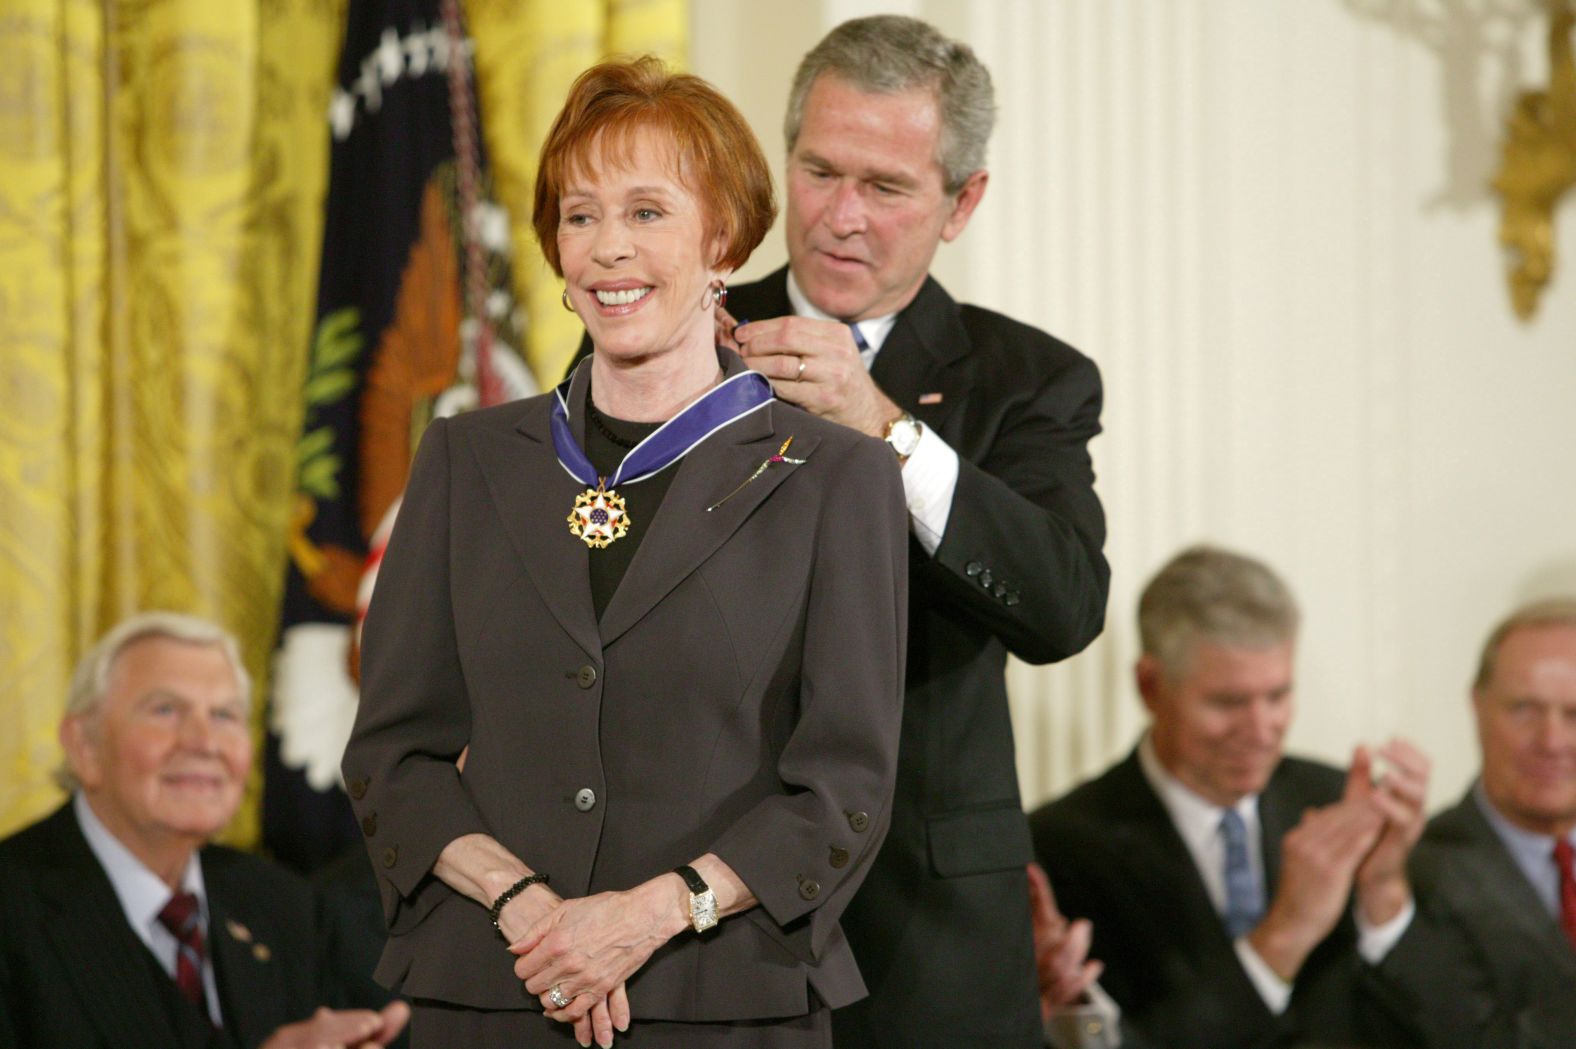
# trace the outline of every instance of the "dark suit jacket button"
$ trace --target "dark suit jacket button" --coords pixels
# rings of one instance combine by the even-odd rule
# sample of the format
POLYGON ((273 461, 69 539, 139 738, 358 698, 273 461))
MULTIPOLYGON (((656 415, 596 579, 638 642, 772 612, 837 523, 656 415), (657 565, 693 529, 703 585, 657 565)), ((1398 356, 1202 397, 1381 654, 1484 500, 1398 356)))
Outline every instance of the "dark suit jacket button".
POLYGON ((596 796, 593 790, 589 788, 582 788, 574 796, 575 807, 582 812, 588 812, 596 806, 596 796))
POLYGON ((385 868, 392 868, 398 863, 398 846, 391 846, 384 849, 382 855, 382 861, 385 868))
POLYGON ((1022 599, 1018 591, 1009 591, 1002 599, 1005 606, 1012 607, 1018 605, 1022 599))
POLYGON ((848 820, 851 827, 855 832, 862 832, 867 829, 869 822, 869 818, 867 813, 862 811, 848 813, 848 820))
POLYGON ((1001 600, 1008 591, 1007 585, 1002 582, 997 582, 992 590, 992 595, 1001 600))
POLYGON ((965 572, 968 577, 974 577, 979 575, 984 566, 979 561, 970 561, 965 567, 965 572))
POLYGON ((801 881, 799 889, 800 894, 804 900, 813 900, 818 896, 820 889, 819 883, 813 879, 806 879, 801 881))
POLYGON ((356 778, 347 785, 347 791, 352 799, 359 800, 363 798, 368 788, 368 782, 366 778, 356 778))
POLYGON ((829 865, 835 869, 841 869, 849 862, 849 854, 847 850, 834 846, 830 848, 829 865))
POLYGON ((376 834, 378 824, 376 812, 367 814, 361 822, 361 826, 365 835, 370 838, 376 834))
POLYGON ((597 672, 595 667, 589 664, 581 667, 577 673, 576 678, 577 684, 583 689, 589 689, 594 685, 597 679, 597 672))
POLYGON ((983 588, 989 590, 994 580, 994 576, 987 568, 979 574, 978 581, 983 588))

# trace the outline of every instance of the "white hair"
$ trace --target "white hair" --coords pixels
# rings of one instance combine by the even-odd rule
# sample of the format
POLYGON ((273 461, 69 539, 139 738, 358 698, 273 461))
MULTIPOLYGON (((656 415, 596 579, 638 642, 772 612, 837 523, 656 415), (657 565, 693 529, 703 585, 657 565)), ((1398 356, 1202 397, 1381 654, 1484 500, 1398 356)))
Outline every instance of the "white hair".
MULTIPOLYGON (((224 654, 232 667, 243 703, 250 707, 251 679, 244 666, 236 639, 220 626, 195 616, 167 611, 147 611, 132 615, 111 629, 82 656, 74 670, 63 718, 86 718, 90 723, 97 717, 116 663, 123 652, 136 642, 150 638, 165 638, 187 644, 217 648, 224 654)), ((81 785, 67 762, 54 771, 54 781, 70 793, 81 785)))

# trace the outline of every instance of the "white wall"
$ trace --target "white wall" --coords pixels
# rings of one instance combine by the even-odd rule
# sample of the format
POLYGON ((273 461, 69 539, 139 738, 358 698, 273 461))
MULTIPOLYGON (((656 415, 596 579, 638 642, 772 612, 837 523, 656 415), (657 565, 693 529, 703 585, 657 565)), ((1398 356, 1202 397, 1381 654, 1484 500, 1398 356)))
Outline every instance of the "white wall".
MULTIPOLYGON (((1576 589, 1576 206, 1567 200, 1557 232, 1562 264, 1533 324, 1515 321, 1502 282, 1495 202, 1484 185, 1496 162, 1499 118, 1514 88, 1546 85, 1545 28, 1534 14, 1495 21, 1433 15, 1442 3, 1388 4, 1370 0, 934 0, 895 4, 694 0, 694 68, 739 101, 780 166, 782 105, 796 59, 838 18, 881 9, 917 14, 974 44, 996 79, 1001 117, 992 146, 990 191, 968 232, 939 256, 935 272, 954 294, 1037 324, 1087 351, 1105 371, 1107 433, 1094 444, 1114 573, 1107 635, 1087 653, 1055 669, 1011 669, 1024 798, 1030 804, 1093 772, 1130 746, 1144 720, 1129 683, 1135 596, 1149 574, 1183 543, 1205 539, 1256 552, 1284 571, 1306 606, 1293 749, 1341 762, 1354 742, 1405 733, 1436 757, 1435 804, 1460 793, 1476 765, 1464 690, 1479 640, 1494 619, 1527 594, 1576 589), (1392 6, 1423 12, 1392 22, 1375 13, 1392 6)), ((785 258, 775 232, 745 274, 765 273, 785 258)))

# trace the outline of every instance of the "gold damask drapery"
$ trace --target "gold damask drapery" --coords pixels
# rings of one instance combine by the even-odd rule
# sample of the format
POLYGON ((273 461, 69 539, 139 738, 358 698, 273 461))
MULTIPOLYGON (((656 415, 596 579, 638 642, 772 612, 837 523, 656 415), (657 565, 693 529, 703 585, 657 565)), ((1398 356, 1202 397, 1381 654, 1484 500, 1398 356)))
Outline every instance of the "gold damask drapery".
MULTIPOLYGON (((238 633, 253 677, 262 682, 275 637, 305 362, 312 317, 327 157, 326 111, 347 0, 0 0, 0 726, 0 835, 26 823, 60 800, 47 775, 59 760, 54 731, 75 659, 112 622, 139 608, 172 607, 212 617, 238 633)), ((542 379, 554 379, 578 338, 529 236, 528 211, 535 152, 572 76, 605 51, 651 51, 673 58, 683 54, 687 18, 683 0, 472 0, 468 7, 494 177, 513 217, 520 258, 514 270, 529 313, 531 359, 542 379)), ((249 805, 231 837, 246 843, 256 837, 255 807, 249 805)))

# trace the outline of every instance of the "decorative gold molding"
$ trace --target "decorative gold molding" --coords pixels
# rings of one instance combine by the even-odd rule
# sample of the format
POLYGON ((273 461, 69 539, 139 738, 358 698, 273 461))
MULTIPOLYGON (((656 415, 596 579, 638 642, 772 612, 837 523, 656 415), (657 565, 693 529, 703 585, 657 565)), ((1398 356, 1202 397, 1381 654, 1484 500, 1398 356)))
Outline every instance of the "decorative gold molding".
POLYGON ((1572 31, 1576 19, 1571 0, 1548 0, 1549 16, 1550 83, 1547 90, 1523 92, 1507 120, 1500 168, 1492 184, 1502 201, 1499 241, 1506 251, 1506 276, 1514 310, 1523 321, 1532 319, 1542 293, 1552 276, 1556 259, 1554 213, 1562 197, 1576 184, 1576 64, 1573 60, 1572 31))

